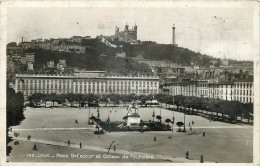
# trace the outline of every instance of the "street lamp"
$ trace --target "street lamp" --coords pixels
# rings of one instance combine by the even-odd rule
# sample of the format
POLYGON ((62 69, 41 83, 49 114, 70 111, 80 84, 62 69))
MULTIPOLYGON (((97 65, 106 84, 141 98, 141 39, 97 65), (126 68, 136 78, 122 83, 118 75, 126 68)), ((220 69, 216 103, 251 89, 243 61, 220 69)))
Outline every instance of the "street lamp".
POLYGON ((174 95, 173 98, 173 112, 172 125, 172 131, 173 133, 174 123, 175 118, 174 115, 174 95))
POLYGON ((185 97, 184 99, 184 105, 185 109, 184 114, 184 130, 182 131, 186 132, 185 125, 185 116, 186 112, 185 101, 185 97))
POLYGON ((88 124, 90 124, 90 106, 88 106, 89 108, 89 113, 88 124))

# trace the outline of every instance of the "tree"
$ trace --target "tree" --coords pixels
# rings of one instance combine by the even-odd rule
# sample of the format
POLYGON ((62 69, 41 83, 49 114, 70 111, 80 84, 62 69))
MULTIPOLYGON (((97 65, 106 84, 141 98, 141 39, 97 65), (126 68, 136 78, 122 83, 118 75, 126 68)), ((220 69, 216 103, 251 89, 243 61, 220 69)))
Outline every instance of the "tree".
POLYGON ((193 98, 193 103, 192 107, 195 109, 197 109, 197 113, 200 108, 201 110, 201 103, 202 105, 201 98, 197 97, 193 97, 194 99, 193 98))
POLYGON ((157 115, 156 118, 158 121, 158 122, 162 123, 161 122, 162 117, 159 115, 157 115))
POLYGON ((179 127, 179 131, 181 131, 180 127, 184 125, 184 123, 182 122, 178 122, 175 124, 179 127))
POLYGON ((243 111, 244 109, 244 114, 245 118, 249 119, 248 120, 248 124, 249 123, 251 116, 252 118, 253 112, 253 103, 246 103, 245 105, 244 103, 244 107, 243 111))
POLYGON ((51 102, 52 100, 53 106, 54 108, 54 104, 57 99, 57 97, 55 93, 51 93, 50 96, 49 95, 51 102))
POLYGON ((9 155, 9 152, 10 154, 12 148, 9 146, 7 146, 7 144, 13 140, 8 136, 8 128, 11 126, 19 125, 21 121, 25 118, 24 115, 24 109, 23 111, 24 105, 24 98, 22 93, 21 92, 15 93, 15 91, 13 89, 7 88, 6 99, 6 119, 7 123, 6 132, 6 143, 7 148, 6 149, 6 154, 9 155))
POLYGON ((176 95, 174 98, 174 102, 176 106, 177 104, 177 108, 179 111, 179 107, 183 105, 184 103, 184 96, 180 95, 176 95))
POLYGON ((169 119, 166 119, 165 122, 169 125, 170 122, 173 122, 169 119))
POLYGON ((128 118, 128 116, 124 116, 123 119, 123 120, 127 120, 128 118))
POLYGON ((186 103, 185 105, 188 109, 189 107, 189 112, 190 114, 190 109, 193 105, 193 97, 189 96, 186 96, 185 99, 185 103, 186 103))

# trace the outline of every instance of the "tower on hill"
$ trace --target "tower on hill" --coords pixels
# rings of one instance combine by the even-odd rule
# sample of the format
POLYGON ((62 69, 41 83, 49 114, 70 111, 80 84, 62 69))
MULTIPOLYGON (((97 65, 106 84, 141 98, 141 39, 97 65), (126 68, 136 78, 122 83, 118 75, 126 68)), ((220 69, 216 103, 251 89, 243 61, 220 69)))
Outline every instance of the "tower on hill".
POLYGON ((176 45, 175 36, 175 24, 173 24, 172 31, 172 44, 175 45, 176 45))
POLYGON ((129 29, 129 25, 126 23, 124 30, 125 31, 119 31, 119 27, 116 26, 115 33, 115 37, 117 37, 119 41, 126 42, 136 42, 137 40, 137 25, 135 24, 136 25, 131 28, 133 29, 129 29))

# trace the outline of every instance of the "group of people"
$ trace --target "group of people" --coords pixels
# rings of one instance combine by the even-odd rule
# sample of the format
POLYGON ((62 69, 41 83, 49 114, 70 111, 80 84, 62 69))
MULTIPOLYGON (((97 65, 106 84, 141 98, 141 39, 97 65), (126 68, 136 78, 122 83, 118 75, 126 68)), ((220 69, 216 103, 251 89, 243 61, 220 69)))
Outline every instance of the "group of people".
POLYGON ((27 137, 27 140, 31 140, 31 136, 29 134, 27 137))
MULTIPOLYGON (((192 131, 192 128, 191 123, 189 123, 190 131, 192 131)), ((195 123, 192 119, 192 125, 196 124, 195 123)))
MULTIPOLYGON (((200 158, 200 163, 204 163, 204 159, 202 154, 200 158)), ((186 154, 186 159, 189 159, 189 151, 187 151, 186 154)))
POLYGON ((18 132, 14 132, 14 136, 16 137, 20 136, 20 133, 18 132))
MULTIPOLYGON (((68 143, 68 145, 69 147, 71 143, 69 139, 67 143, 68 143)), ((79 144, 81 149, 83 146, 81 142, 79 142, 81 143, 79 144)))

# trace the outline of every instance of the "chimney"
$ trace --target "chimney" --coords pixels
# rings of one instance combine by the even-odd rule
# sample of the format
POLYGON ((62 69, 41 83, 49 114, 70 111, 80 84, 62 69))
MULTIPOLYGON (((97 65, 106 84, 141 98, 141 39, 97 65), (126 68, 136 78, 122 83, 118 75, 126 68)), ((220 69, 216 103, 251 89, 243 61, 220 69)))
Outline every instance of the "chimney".
POLYGON ((224 74, 225 74, 225 82, 229 81, 228 80, 228 72, 226 70, 224 74))
POLYGON ((245 78, 248 79, 249 77, 249 71, 246 71, 245 74, 245 78))
POLYGON ((242 79, 243 79, 243 71, 244 70, 240 69, 239 74, 239 78, 242 79))

